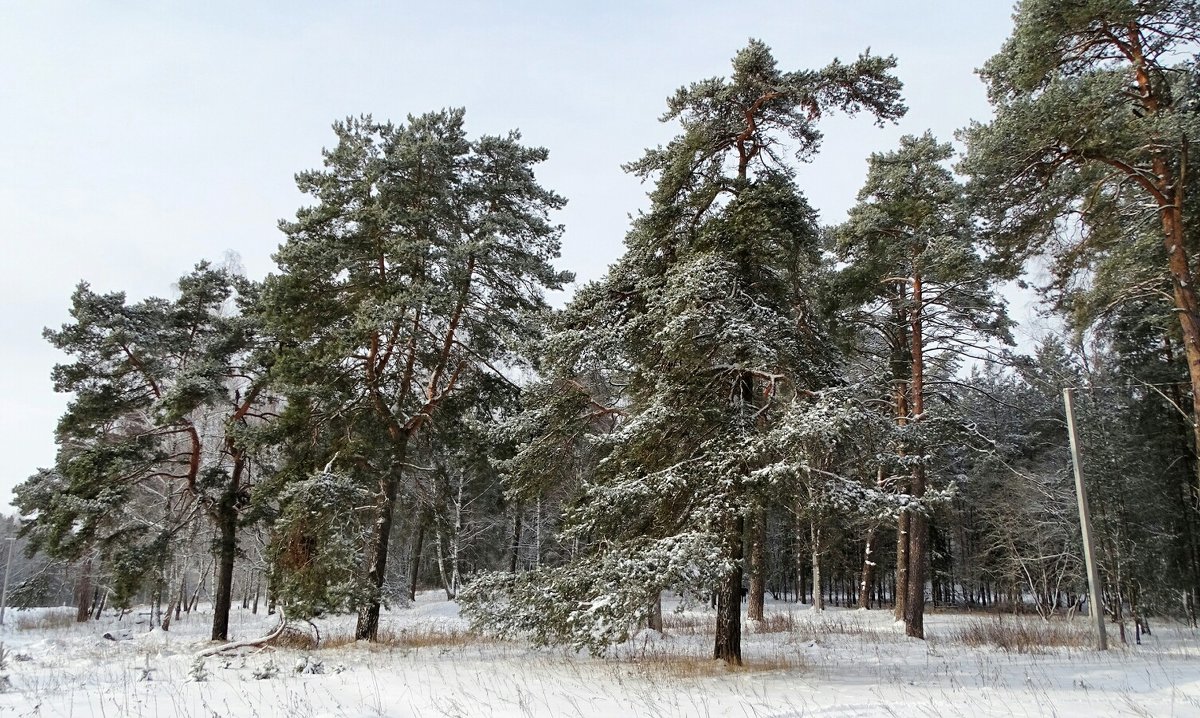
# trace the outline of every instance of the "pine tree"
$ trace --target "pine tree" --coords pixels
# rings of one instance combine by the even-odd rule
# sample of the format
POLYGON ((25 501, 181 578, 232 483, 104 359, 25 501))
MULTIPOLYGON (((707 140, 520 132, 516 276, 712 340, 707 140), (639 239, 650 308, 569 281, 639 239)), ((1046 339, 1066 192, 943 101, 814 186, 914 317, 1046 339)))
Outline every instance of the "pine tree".
MULTIPOLYGON (((582 289, 565 313, 548 349, 553 408, 535 409, 534 420, 558 419, 577 426, 583 418, 615 417, 614 430, 594 436, 605 452, 592 474, 583 478, 566 533, 588 545, 587 554, 559 569, 479 580, 463 598, 478 622, 503 630, 531 630, 540 641, 561 640, 599 650, 651 615, 660 591, 670 588, 696 594, 717 585, 718 614, 713 657, 740 664, 740 603, 745 519, 766 497, 750 476, 764 461, 760 442, 782 397, 813 381, 826 381, 828 370, 805 313, 805 298, 794 291, 818 260, 813 213, 796 189, 783 150, 790 141, 799 161, 811 156, 820 141, 816 120, 830 111, 869 111, 881 121, 900 116, 899 83, 890 73, 894 60, 864 55, 850 66, 836 61, 820 71, 780 72, 766 45, 753 41, 734 58, 731 78, 706 80, 681 89, 670 99, 664 121, 678 121, 683 133, 626 169, 655 183, 649 211, 636 219, 626 239, 626 252, 604 280, 582 289), (599 393, 583 377, 607 379, 599 393)), ((545 449, 535 440, 524 451, 545 449)))
POLYGON ((46 337, 75 360, 54 368, 55 389, 74 395, 56 430, 59 449, 55 471, 39 473, 16 489, 18 507, 29 519, 26 529, 37 549, 75 560, 97 553, 110 560, 116 575, 118 600, 127 599, 151 576, 161 592, 173 542, 198 516, 207 514, 218 526, 218 582, 214 596, 213 639, 226 640, 239 513, 248 500, 250 456, 243 436, 245 426, 263 404, 266 376, 253 309, 257 287, 231 271, 202 263, 179 280, 176 299, 151 298, 129 305, 122 293, 98 294, 82 283, 72 296, 72 321, 58 330, 46 330, 46 337))
POLYGON ((388 547, 400 488, 417 437, 430 427, 434 414, 477 373, 498 372, 515 360, 515 341, 530 331, 524 315, 543 309, 542 289, 557 289, 570 278, 550 265, 558 253, 560 229, 547 219, 565 200, 536 183, 534 168, 548 156, 544 149, 523 147, 518 133, 467 139, 462 110, 447 110, 409 118, 407 124, 378 123, 367 117, 336 123, 337 145, 324 153, 324 168, 299 174, 296 183, 317 202, 297 212, 295 221, 280 223, 287 238, 275 257, 281 272, 268 278, 265 296, 268 316, 284 347, 274 373, 314 432, 326 431, 323 456, 311 456, 310 473, 329 463, 350 465, 361 478, 375 474, 373 521, 356 637, 375 640, 388 561, 388 547))
MULTIPOLYGON (((975 252, 972 229, 963 208, 962 189, 944 165, 953 155, 952 148, 926 133, 923 137, 905 136, 896 151, 871 155, 867 179, 847 223, 839 230, 841 258, 848 263, 842 274, 842 288, 863 303, 858 321, 877 333, 887 351, 894 415, 904 435, 897 449, 899 469, 889 482, 920 501, 926 492, 930 445, 922 436, 929 421, 926 402, 930 360, 951 366, 962 356, 987 356, 978 341, 989 337, 1010 341, 1003 305, 991 290, 989 268, 975 252)), ((928 574, 928 509, 922 508, 900 513, 898 528, 897 561, 897 618, 903 618, 909 636, 922 637, 926 579, 928 574)))
MULTIPOLYGON (((971 175, 975 200, 992 244, 1015 261, 1046 252, 1060 277, 1090 271, 1097 256, 1131 251, 1144 235, 1113 230, 1152 221, 1160 244, 1158 277, 1168 285, 1189 371, 1195 446, 1200 442, 1200 354, 1200 301, 1196 298, 1195 183, 1187 171, 1189 139, 1200 133, 1195 62, 1181 59, 1200 39, 1200 5, 1193 0, 1088 0, 1066 3, 1055 0, 1024 0, 1018 4, 1012 36, 982 70, 996 114, 992 123, 972 125, 964 134, 970 149, 962 167, 971 175)), ((1117 277, 1123 286, 1132 287, 1138 276, 1117 277)))

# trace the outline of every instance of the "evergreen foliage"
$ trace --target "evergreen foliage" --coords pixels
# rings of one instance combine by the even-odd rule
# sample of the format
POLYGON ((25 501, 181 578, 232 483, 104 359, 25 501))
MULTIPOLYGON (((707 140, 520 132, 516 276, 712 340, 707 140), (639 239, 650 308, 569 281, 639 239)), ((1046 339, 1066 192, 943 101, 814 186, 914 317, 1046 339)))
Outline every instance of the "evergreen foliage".
MULTIPOLYGON (((820 71, 781 72, 766 46, 754 40, 734 57, 731 78, 704 80, 676 92, 662 120, 678 122, 682 133, 665 147, 653 149, 626 169, 655 183, 648 212, 636 218, 626 238, 626 253, 603 280, 583 289, 559 319, 559 329, 546 345, 552 403, 530 414, 549 436, 559 436, 589 419, 602 457, 581 480, 565 533, 588 547, 567 566, 535 575, 483 581, 462 597, 478 623, 505 631, 517 625, 541 638, 598 648, 624 638, 665 588, 695 594, 697 571, 717 587, 718 621, 713 657, 740 664, 740 600, 744 522, 751 509, 767 500, 751 473, 770 459, 762 438, 786 396, 831 381, 831 361, 804 309, 806 280, 817 264, 817 234, 812 211, 796 188, 780 150, 789 139, 799 161, 812 156, 820 139, 815 122, 826 113, 869 111, 881 121, 903 114, 891 59, 864 55, 849 66, 836 61, 820 71), (552 628, 532 624, 529 611, 503 614, 530 594, 533 580, 572 607, 552 628), (631 590, 613 587, 619 572, 651 580, 631 590), (592 375, 607 383, 591 394, 582 378, 592 375), (565 415, 566 426, 545 426, 546 417, 565 415)), ((549 469, 530 461, 524 468, 537 474, 549 469)), ((528 449, 544 456, 535 437, 528 449)))
MULTIPOLYGON (((1105 282, 1102 291, 1117 303, 1159 293, 1176 316, 1178 337, 1188 361, 1193 415, 1200 414, 1200 306, 1196 294, 1196 228, 1194 180, 1187 171, 1189 139, 1198 135, 1195 59, 1186 57, 1200 41, 1200 5, 1193 0, 1090 0, 1066 3, 1055 0, 1024 0, 1017 7, 1013 34, 981 71, 997 113, 991 123, 973 125, 963 133, 970 150, 962 168, 972 177, 974 210, 985 222, 989 241, 1017 272, 1023 259, 1045 253, 1054 264, 1054 289, 1068 291, 1072 278, 1105 282), (1152 232, 1162 249, 1146 246, 1152 232), (1158 260, 1155 271, 1147 271, 1153 258, 1158 260)), ((1200 423, 1194 422, 1194 448, 1200 444, 1200 423)))
POLYGON ((521 146, 519 133, 468 140, 462 110, 446 110, 408 118, 407 124, 378 123, 368 116, 334 124, 337 145, 324 153, 324 168, 297 174, 297 185, 317 202, 280 225, 287 238, 275 256, 281 272, 267 279, 265 302, 267 320, 283 346, 273 373, 312 434, 327 434, 316 462, 294 469, 301 476, 326 463, 345 462, 360 467, 356 475, 378 477, 373 492, 374 514, 357 635, 374 640, 387 570, 389 541, 401 484, 418 438, 449 398, 489 374, 520 364, 519 344, 536 329, 536 314, 544 310, 543 289, 559 289, 571 276, 550 266, 558 253, 561 228, 550 223, 548 215, 565 201, 536 182, 533 169, 548 156, 544 149, 521 146))
MULTIPOLYGON (((57 428, 59 451, 56 468, 36 474, 15 491, 32 549, 75 562, 94 555, 111 561, 116 603, 127 602, 148 578, 163 587, 172 543, 205 512, 223 528, 218 550, 227 573, 231 573, 236 551, 236 527, 239 509, 248 501, 247 450, 240 436, 248 419, 265 397, 265 361, 252 308, 258 289, 253 283, 227 269, 202 263, 178 281, 178 296, 172 300, 152 297, 130 305, 122 293, 98 294, 82 282, 72 296, 71 323, 45 333, 48 340, 74 360, 54 368, 55 389, 74 395, 57 428)), ((226 638, 228 614, 215 612, 213 637, 226 638)), ((228 581, 222 591, 228 603, 228 581)))

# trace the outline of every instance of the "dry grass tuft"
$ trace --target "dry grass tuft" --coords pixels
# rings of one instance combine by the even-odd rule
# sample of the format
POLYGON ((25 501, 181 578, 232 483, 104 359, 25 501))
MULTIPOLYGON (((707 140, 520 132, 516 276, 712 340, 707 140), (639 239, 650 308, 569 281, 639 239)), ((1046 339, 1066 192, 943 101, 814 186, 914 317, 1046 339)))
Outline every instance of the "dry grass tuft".
POLYGON ((1031 619, 997 617, 993 620, 977 620, 952 628, 948 636, 950 640, 974 647, 995 646, 1006 652, 1026 654, 1041 653, 1051 648, 1086 648, 1094 642, 1090 631, 1086 626, 1031 619))
POLYGON ((18 613, 16 620, 16 628, 21 631, 36 630, 54 630, 70 628, 76 624, 75 617, 75 609, 70 608, 66 609, 52 609, 34 614, 24 613, 18 613))
POLYGON ((403 648, 456 647, 494 642, 494 639, 462 629, 422 626, 402 629, 381 629, 377 642, 382 645, 403 648))
POLYGON ((290 624, 280 635, 272 641, 271 645, 277 647, 308 651, 318 648, 318 641, 313 632, 290 624))
POLYGON ((752 631, 757 634, 778 633, 790 633, 796 631, 797 625, 794 614, 790 611, 785 613, 781 612, 767 613, 761 621, 757 621, 751 620, 747 622, 752 631))
POLYGON ((323 635, 319 648, 322 649, 330 649, 343 647, 357 642, 352 629, 351 631, 343 633, 332 633, 327 635, 323 635))
POLYGON ((865 625, 855 617, 841 613, 823 614, 803 627, 805 630, 815 636, 827 634, 833 634, 857 636, 869 639, 894 636, 891 631, 884 633, 877 628, 865 625))
POLYGON ((806 666, 799 656, 789 656, 777 655, 745 658, 742 665, 728 665, 723 661, 704 656, 662 652, 651 652, 643 654, 628 663, 649 678, 704 678, 731 674, 797 670, 806 666))
MULTIPOLYGON (((399 629, 386 627, 380 627, 376 642, 371 643, 372 647, 387 648, 417 649, 434 647, 441 648, 451 648, 496 643, 496 639, 462 629, 422 626, 399 629)), ((356 642, 352 632, 323 635, 319 648, 324 649, 343 647, 356 642)))
POLYGON ((711 634, 715 629, 715 615, 710 615, 687 613, 663 613, 663 633, 667 635, 674 635, 683 636, 711 634))

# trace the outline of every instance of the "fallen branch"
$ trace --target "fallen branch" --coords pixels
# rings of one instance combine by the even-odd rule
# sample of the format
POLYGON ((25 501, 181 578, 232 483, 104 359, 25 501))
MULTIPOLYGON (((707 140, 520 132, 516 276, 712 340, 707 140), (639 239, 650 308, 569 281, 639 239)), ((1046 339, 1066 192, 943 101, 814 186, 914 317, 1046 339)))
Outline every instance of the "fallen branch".
POLYGON ((281 606, 279 612, 280 621, 278 626, 269 634, 259 638, 230 642, 201 650, 195 654, 194 658, 202 658, 228 651, 247 647, 262 646, 278 638, 287 627, 287 619, 281 606))

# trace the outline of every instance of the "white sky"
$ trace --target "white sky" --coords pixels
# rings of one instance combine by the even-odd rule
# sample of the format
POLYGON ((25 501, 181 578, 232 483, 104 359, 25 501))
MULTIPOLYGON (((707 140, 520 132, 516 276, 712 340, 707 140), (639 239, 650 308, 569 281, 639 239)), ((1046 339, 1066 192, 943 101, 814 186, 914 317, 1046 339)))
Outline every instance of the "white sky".
POLYGON ((730 57, 752 36, 766 41, 784 70, 821 67, 835 56, 850 60, 865 48, 897 56, 910 114, 896 127, 877 129, 868 118, 827 120, 822 154, 797 179, 826 224, 841 222, 863 179, 869 152, 893 148, 901 134, 932 130, 940 139, 989 112, 982 84, 972 72, 997 50, 1010 29, 1011 4, 1004 0, 795 0, 780 2, 482 2, 67 2, 63 0, 14 0, 0 10, 0 304, 0 508, 8 504, 11 487, 54 459, 53 427, 67 399, 53 392, 48 373, 60 358, 41 337, 42 328, 66 322, 70 292, 82 278, 99 291, 125 290, 132 299, 170 293, 171 282, 201 259, 220 260, 229 249, 240 255, 249 275, 262 278, 273 266, 270 256, 281 239, 275 223, 306 203, 293 184, 294 172, 318 166, 333 120, 362 113, 393 120, 448 106, 465 106, 470 135, 522 129, 526 142, 551 149, 539 179, 571 201, 559 218, 567 226, 561 263, 584 281, 598 277, 620 253, 628 214, 642 206, 645 188, 618 167, 675 132, 657 121, 675 88, 703 78, 728 74, 730 57))

